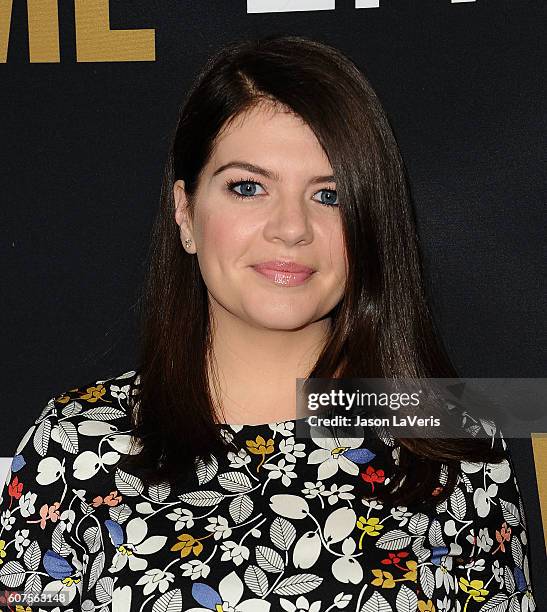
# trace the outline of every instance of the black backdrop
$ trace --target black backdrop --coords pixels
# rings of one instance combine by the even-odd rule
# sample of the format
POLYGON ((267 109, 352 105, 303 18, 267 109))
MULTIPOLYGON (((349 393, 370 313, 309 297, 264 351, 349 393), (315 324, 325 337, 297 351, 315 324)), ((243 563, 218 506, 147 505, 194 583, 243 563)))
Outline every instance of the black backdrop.
MULTIPOLYGON (((179 103, 191 80, 210 53, 225 41, 274 33, 302 34, 338 46, 360 65, 381 98, 396 133, 409 172, 434 313, 452 358, 463 377, 545 377, 546 354, 545 237, 545 55, 546 3, 542 0, 484 0, 452 2, 448 0, 380 0, 378 8, 355 8, 355 2, 338 0, 333 10, 254 13, 244 0, 62 0, 55 15, 55 0, 15 0, 10 23, 6 0, 0 4, 1 86, 2 152, 2 330, 4 362, 1 369, 3 457, 13 455, 17 443, 48 398, 69 388, 124 372, 135 367, 135 301, 142 277, 149 232, 158 202, 163 161, 179 103), (101 11, 113 30, 150 30, 136 34, 96 32, 101 11)), ((547 567, 531 441, 510 439, 527 511, 532 549, 532 574, 538 603, 547 596, 547 567)), ((328 3, 307 1, 311 10, 328 3)), ((277 0, 278 8, 291 2, 277 0)))

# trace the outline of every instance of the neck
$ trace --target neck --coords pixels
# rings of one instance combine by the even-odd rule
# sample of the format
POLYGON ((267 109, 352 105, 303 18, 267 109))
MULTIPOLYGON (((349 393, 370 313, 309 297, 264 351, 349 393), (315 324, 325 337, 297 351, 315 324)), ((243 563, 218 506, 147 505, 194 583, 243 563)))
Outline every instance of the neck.
POLYGON ((296 418, 296 378, 307 378, 313 368, 330 332, 331 320, 327 317, 300 328, 288 330, 270 329, 252 326, 224 309, 217 308, 214 312, 212 336, 213 362, 209 366, 209 375, 212 395, 219 409, 219 418, 226 423, 252 424, 286 420, 296 418))

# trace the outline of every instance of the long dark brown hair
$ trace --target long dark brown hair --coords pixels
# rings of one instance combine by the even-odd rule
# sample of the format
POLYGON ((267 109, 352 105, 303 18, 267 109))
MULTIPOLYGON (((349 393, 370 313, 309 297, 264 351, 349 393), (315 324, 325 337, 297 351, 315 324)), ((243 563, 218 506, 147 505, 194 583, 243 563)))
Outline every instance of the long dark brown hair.
MULTIPOLYGON (((166 161, 161 194, 161 203, 152 231, 148 273, 141 300, 139 385, 132 398, 133 437, 143 450, 126 458, 127 462, 143 468, 143 480, 149 484, 182 476, 198 457, 207 460, 210 454, 227 448, 219 427, 218 411, 212 399, 207 366, 212 346, 207 292, 196 257, 185 253, 174 217, 173 182, 183 178, 191 213, 201 172, 211 156, 216 137, 232 120, 262 103, 277 105, 300 116, 313 131, 330 161, 336 181, 348 263, 348 277, 344 296, 331 313, 332 331, 309 377, 331 378, 458 378, 438 335, 427 302, 406 172, 392 129, 375 92, 359 68, 340 51, 325 44, 299 36, 270 36, 256 40, 235 42, 223 47, 206 63, 183 102, 166 161)), ((441 466, 447 478, 442 494, 433 499, 438 503, 453 490, 461 460, 498 462, 502 457, 489 448, 484 439, 447 438, 395 438, 399 451, 399 465, 388 484, 375 495, 392 505, 431 501, 431 492, 437 485, 441 466)))

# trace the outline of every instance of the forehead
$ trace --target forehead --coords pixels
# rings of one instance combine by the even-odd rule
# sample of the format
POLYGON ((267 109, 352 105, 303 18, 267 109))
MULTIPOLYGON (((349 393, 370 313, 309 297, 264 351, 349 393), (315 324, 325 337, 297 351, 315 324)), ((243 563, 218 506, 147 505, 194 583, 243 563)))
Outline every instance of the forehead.
POLYGON ((234 156, 240 159, 244 157, 253 157, 248 160, 263 165, 271 165, 285 160, 285 164, 297 162, 298 166, 306 166, 311 162, 315 166, 320 163, 325 169, 331 171, 328 159, 313 131, 304 120, 289 109, 280 105, 275 106, 270 103, 262 103, 232 118, 220 131, 215 141, 211 162, 217 164, 226 163, 234 156), (257 157, 260 156, 260 163, 257 157))

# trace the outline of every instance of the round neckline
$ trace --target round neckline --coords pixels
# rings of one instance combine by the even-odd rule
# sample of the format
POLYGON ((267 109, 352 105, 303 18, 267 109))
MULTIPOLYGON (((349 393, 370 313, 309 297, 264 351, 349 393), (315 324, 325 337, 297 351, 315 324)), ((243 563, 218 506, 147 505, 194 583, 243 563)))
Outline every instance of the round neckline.
POLYGON ((219 426, 224 427, 253 428, 268 427, 277 425, 277 426, 289 423, 305 422, 308 417, 303 417, 299 418, 295 418, 282 420, 263 423, 218 423, 219 426))
POLYGON ((267 423, 217 423, 218 426, 228 432, 236 439, 242 437, 246 438, 250 437, 255 438, 261 435, 264 437, 283 437, 287 438, 291 436, 298 438, 303 436, 307 437, 310 426, 307 422, 307 417, 302 418, 288 419, 280 421, 271 421, 267 423), (289 424, 291 427, 284 427, 289 424))

